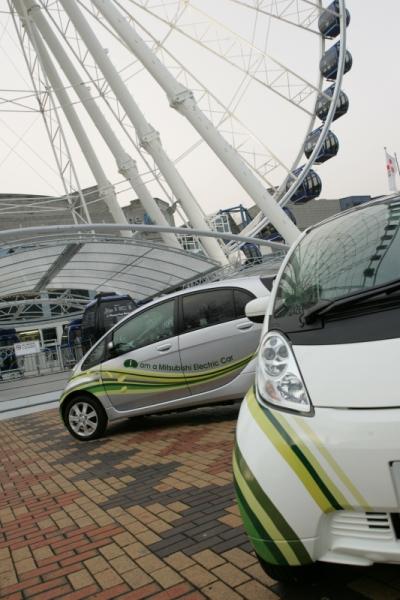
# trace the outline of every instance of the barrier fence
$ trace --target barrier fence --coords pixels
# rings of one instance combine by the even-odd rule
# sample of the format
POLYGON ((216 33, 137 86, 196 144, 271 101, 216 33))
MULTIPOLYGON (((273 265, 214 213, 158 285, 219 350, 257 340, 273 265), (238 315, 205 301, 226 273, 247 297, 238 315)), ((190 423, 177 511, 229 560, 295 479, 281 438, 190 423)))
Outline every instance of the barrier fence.
POLYGON ((70 370, 80 359, 83 355, 82 345, 77 344, 72 347, 56 345, 48 346, 33 354, 27 354, 23 356, 16 356, 14 346, 0 347, 0 382, 27 377, 39 376, 54 373, 70 370))

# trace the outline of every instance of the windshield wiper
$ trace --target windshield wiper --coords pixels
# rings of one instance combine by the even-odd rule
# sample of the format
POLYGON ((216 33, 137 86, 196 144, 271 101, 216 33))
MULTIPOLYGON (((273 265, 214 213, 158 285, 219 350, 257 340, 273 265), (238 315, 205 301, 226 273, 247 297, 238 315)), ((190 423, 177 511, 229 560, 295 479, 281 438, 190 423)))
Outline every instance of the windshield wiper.
POLYGON ((381 294, 389 294, 400 289, 400 279, 381 285, 366 289, 362 291, 339 297, 332 300, 322 300, 309 309, 305 310, 302 316, 305 323, 309 324, 315 321, 317 317, 322 316, 338 308, 366 299, 374 297, 381 294))

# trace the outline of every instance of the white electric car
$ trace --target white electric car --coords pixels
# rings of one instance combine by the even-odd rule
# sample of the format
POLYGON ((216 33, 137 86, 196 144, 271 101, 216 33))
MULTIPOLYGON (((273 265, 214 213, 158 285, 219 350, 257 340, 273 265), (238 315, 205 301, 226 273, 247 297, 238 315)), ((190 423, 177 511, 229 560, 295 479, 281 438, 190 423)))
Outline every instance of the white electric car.
POLYGON ((276 278, 266 313, 258 355, 255 383, 242 404, 238 421, 233 466, 238 501, 245 527, 263 567, 274 579, 297 579, 310 574, 316 561, 368 566, 377 562, 400 563, 400 196, 392 197, 355 208, 307 230, 289 252, 276 278))
POLYGON ((254 379, 256 353, 262 328, 245 317, 244 308, 251 299, 270 295, 271 279, 252 276, 199 286, 165 296, 134 311, 105 334, 75 367, 61 399, 60 407, 62 419, 72 435, 81 440, 90 440, 103 434, 109 421, 129 417, 241 399, 254 379))

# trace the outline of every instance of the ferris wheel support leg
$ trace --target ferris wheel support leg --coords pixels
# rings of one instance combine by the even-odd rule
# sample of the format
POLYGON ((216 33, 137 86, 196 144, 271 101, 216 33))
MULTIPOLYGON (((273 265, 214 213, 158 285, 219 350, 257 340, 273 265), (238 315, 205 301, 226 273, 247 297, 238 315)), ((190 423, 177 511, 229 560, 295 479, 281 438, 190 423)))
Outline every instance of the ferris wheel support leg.
POLYGON ((276 202, 252 171, 247 166, 233 147, 223 137, 197 105, 192 92, 181 85, 172 75, 129 23, 109 0, 90 0, 117 32, 125 43, 164 90, 169 98, 170 105, 187 118, 192 125, 224 164, 244 189, 269 219, 285 240, 290 244, 296 240, 300 233, 298 229, 276 202))
MULTIPOLYGON (((120 173, 124 175, 139 198, 145 210, 149 215, 153 222, 161 226, 170 227, 156 202, 143 182, 139 173, 135 162, 124 149, 101 111, 92 97, 89 89, 82 80, 78 72, 42 13, 40 6, 33 0, 25 0, 25 7, 41 35, 46 42, 89 115, 114 157, 120 173)), ((171 233, 162 233, 162 238, 167 245, 180 249, 181 247, 176 236, 171 233)), ((121 208, 124 224, 126 220, 121 208)))
MULTIPOLYGON (((95 153, 88 137, 79 119, 68 94, 63 85, 62 81, 42 39, 33 23, 27 23, 26 30, 55 94, 72 130, 93 175, 96 181, 98 188, 99 196, 103 198, 113 217, 116 223, 126 223, 126 219, 124 214, 116 199, 114 189, 112 185, 108 180, 95 153)), ((21 0, 13 0, 13 3, 21 19, 25 19, 25 15, 21 4, 21 0)), ((132 237, 131 232, 121 231, 121 236, 126 237, 132 237)), ((86 211, 91 222, 89 211, 85 205, 86 211)))
MULTIPOLYGON (((149 153, 160 170, 175 196, 180 203, 193 228, 208 230, 209 228, 203 213, 182 177, 162 146, 159 134, 150 123, 148 123, 136 102, 84 17, 81 11, 74 0, 59 0, 60 2, 95 61, 100 70, 127 114, 137 133, 142 147, 149 153)), ((227 264, 227 259, 217 240, 209 238, 201 238, 201 242, 209 256, 220 263, 227 264)))

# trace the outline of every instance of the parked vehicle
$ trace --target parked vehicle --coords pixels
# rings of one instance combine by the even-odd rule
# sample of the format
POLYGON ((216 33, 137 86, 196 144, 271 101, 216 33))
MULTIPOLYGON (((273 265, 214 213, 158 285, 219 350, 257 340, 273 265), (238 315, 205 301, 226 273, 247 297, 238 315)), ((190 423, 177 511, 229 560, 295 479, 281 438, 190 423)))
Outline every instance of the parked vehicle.
POLYGON ((81 345, 82 341, 82 318, 76 318, 69 322, 67 326, 67 345, 71 348, 81 345))
POLYGON ((60 348, 62 356, 63 364, 68 367, 72 367, 83 357, 82 338, 82 318, 77 318, 64 325, 61 340, 61 344, 60 348))
POLYGON ((125 316, 131 312, 136 308, 136 304, 129 295, 120 295, 113 293, 100 293, 86 306, 82 317, 81 332, 82 343, 84 352, 87 352, 92 345, 108 330, 125 316))
POLYGON ((15 329, 13 328, 6 329, 0 329, 0 380, 12 378, 21 375, 21 371, 18 364, 14 349, 14 344, 20 341, 15 329))
POLYGON ((103 435, 108 422, 121 418, 229 401, 242 397, 254 377, 254 354, 258 345, 261 326, 254 324, 245 317, 244 308, 249 301, 259 296, 269 295, 270 278, 265 285, 260 277, 250 277, 199 286, 162 297, 138 309, 119 323, 101 339, 76 367, 61 399, 61 413, 65 424, 72 435, 84 441, 103 435))
MULTIPOLYGON (((400 340, 400 195, 372 202, 334 217, 305 231, 289 252, 277 276, 267 308, 258 354, 255 384, 248 393, 239 413, 233 465, 237 498, 245 527, 263 568, 273 579, 294 580, 311 576, 318 561, 364 566, 377 562, 400 563, 400 388, 398 380, 400 340)), ((256 306, 253 302, 245 309, 254 315, 256 306)))

